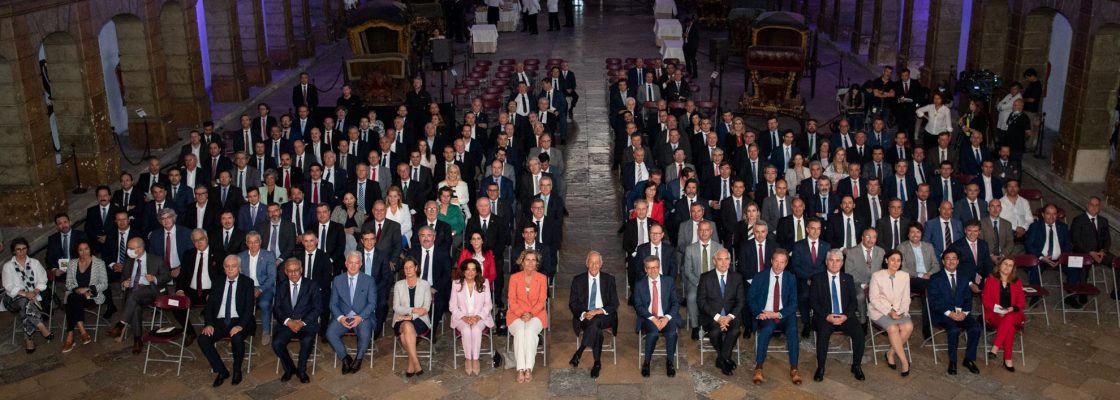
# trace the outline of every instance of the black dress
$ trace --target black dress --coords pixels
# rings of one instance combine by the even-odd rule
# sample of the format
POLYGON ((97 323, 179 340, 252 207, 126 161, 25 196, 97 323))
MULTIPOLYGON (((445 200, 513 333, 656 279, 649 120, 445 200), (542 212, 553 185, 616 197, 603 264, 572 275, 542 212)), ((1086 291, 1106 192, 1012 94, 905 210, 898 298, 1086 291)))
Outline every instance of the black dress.
MULTIPOLYGON (((414 319, 410 321, 418 335, 422 335, 430 329, 422 319, 414 319)), ((416 287, 409 287, 409 307, 414 309, 415 303, 416 287)), ((403 321, 396 321, 393 325, 394 332, 396 336, 400 337, 400 326, 403 321)))

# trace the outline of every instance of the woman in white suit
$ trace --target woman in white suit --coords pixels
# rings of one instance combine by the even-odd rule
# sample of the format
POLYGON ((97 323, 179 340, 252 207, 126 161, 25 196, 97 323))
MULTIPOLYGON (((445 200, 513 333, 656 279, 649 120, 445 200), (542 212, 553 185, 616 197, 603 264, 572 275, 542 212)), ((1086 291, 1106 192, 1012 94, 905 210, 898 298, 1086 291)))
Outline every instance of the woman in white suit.
POLYGON ((450 297, 451 326, 460 333, 465 355, 465 372, 469 375, 478 375, 480 371, 479 356, 484 329, 494 327, 494 322, 491 314, 492 304, 490 291, 487 281, 481 274, 481 266, 477 260, 470 258, 461 263, 456 274, 460 277, 453 284, 450 297))
POLYGON ((418 262, 412 258, 404 257, 402 261, 402 267, 405 278, 395 283, 393 291, 394 297, 393 304, 394 316, 393 325, 394 331, 408 355, 409 363, 405 374, 407 378, 424 373, 416 352, 417 336, 429 332, 431 324, 429 313, 432 303, 432 297, 431 288, 426 280, 419 279, 417 274, 418 262))

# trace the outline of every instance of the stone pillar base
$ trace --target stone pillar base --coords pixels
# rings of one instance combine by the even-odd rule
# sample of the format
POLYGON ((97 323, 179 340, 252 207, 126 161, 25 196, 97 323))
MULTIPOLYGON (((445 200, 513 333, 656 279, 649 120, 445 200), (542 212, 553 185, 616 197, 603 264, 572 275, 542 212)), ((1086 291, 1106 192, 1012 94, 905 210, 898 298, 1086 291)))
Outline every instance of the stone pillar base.
POLYGON ((1106 174, 1108 169, 1101 167, 1109 164, 1109 151, 1106 149, 1081 149, 1077 151, 1072 173, 1069 177, 1073 183, 1101 183, 1105 182, 1106 174))
POLYGON ((246 76, 246 82, 250 85, 262 87, 268 84, 271 80, 270 68, 265 64, 251 64, 247 62, 244 65, 246 76))
POLYGON ((226 77, 212 76, 212 95, 215 102, 220 103, 239 102, 248 99, 248 83, 244 78, 226 77))
POLYGON ((0 225, 11 227, 23 227, 53 224, 53 216, 57 213, 67 211, 66 187, 63 179, 56 179, 37 185, 24 188, 7 188, 0 192, 0 214, 6 217, 0 220, 0 225))

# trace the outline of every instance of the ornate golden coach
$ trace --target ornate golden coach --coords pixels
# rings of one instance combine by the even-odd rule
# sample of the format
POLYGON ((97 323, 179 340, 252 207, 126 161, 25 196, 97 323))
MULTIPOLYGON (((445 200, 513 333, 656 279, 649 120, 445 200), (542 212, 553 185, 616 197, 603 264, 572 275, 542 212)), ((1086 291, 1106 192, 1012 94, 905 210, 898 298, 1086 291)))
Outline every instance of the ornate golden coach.
POLYGON ((799 96, 799 81, 806 71, 809 58, 809 28, 805 23, 802 15, 788 12, 774 11, 760 14, 752 23, 750 41, 744 56, 750 79, 740 102, 740 111, 752 115, 765 115, 780 114, 802 119, 806 111, 804 99, 799 96))
POLYGON ((413 49, 412 36, 417 19, 398 3, 387 1, 376 1, 367 3, 351 13, 347 33, 353 56, 345 61, 345 79, 354 84, 355 91, 367 106, 383 106, 401 103, 409 85, 409 78, 416 68, 416 56, 413 49))

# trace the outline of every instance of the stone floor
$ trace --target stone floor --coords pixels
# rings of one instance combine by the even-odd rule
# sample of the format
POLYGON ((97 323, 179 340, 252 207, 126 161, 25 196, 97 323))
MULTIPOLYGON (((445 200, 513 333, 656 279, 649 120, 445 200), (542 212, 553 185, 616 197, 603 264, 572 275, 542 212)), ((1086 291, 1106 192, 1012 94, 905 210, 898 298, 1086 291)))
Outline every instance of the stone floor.
MULTIPOLYGON (((596 382, 587 376, 591 356, 585 356, 583 368, 573 369, 566 365, 575 343, 565 302, 571 277, 582 270, 585 253, 595 249, 604 255, 604 272, 620 277, 624 275, 614 208, 617 203, 616 181, 609 172, 603 58, 654 55, 650 10, 630 12, 629 5, 612 6, 593 1, 584 6, 577 28, 559 33, 542 32, 534 38, 520 33, 502 33, 498 53, 484 58, 566 58, 580 78, 581 101, 575 114, 574 137, 566 147, 569 216, 549 339, 549 358, 537 366, 534 383, 518 385, 513 370, 484 368, 481 377, 466 377, 452 368, 450 331, 439 338, 434 365, 421 379, 407 379, 392 370, 392 341, 379 339, 372 369, 367 366, 358 375, 342 376, 331 364, 332 352, 324 348, 311 384, 280 383, 275 372, 275 358, 267 347, 257 346, 251 369, 242 385, 210 389, 212 375, 201 358, 185 363, 179 376, 170 365, 153 365, 143 374, 143 358, 131 355, 124 346, 106 338, 62 356, 59 342, 42 345, 34 355, 25 355, 15 343, 0 344, 0 398, 18 398, 26 395, 54 399, 81 398, 382 398, 395 397, 425 399, 556 398, 647 399, 844 398, 970 399, 975 398, 1116 398, 1120 390, 1120 334, 1115 313, 1102 315, 1099 326, 1088 316, 1075 316, 1063 325, 1060 314, 1051 308, 1049 325, 1040 316, 1031 320, 1025 336, 1028 353, 1025 365, 1016 359, 1018 372, 1011 374, 996 366, 981 366, 982 374, 945 375, 943 364, 934 365, 931 351, 917 338, 912 339, 914 373, 907 379, 865 357, 866 382, 855 381, 846 370, 850 356, 831 356, 828 377, 822 384, 809 381, 797 388, 784 379, 787 356, 775 353, 765 367, 769 380, 760 386, 751 385, 746 371, 753 366, 753 341, 743 341, 743 369, 730 378, 719 373, 710 360, 700 366, 696 342, 683 338, 680 343, 680 362, 677 378, 665 378, 662 361, 654 361, 652 378, 642 378, 638 372, 636 336, 631 329, 635 316, 631 309, 621 308, 618 365, 607 352, 602 375, 596 382)), ((831 116, 837 111, 824 93, 838 79, 838 69, 823 69, 818 84, 818 98, 809 104, 814 115, 831 116)), ((318 79, 329 81, 336 61, 328 58, 311 67, 318 79)), ((812 352, 803 342, 800 367, 807 379, 815 366, 812 352)), ((8 334, 11 315, 0 315, 0 338, 8 334)), ((285 105, 284 93, 264 92, 269 101, 285 105)), ((743 84, 727 78, 725 90, 735 94, 743 84)), ((837 52, 821 47, 825 61, 838 59, 837 52)), ((846 74, 871 76, 869 71, 847 68, 846 74)), ((495 346, 504 349, 505 337, 495 337, 495 346)), ((231 105, 217 108, 232 112, 239 108, 231 105)), ((704 56, 700 68, 710 70, 704 56)), ((1028 180, 1028 186, 1039 186, 1037 181, 1028 180)))

